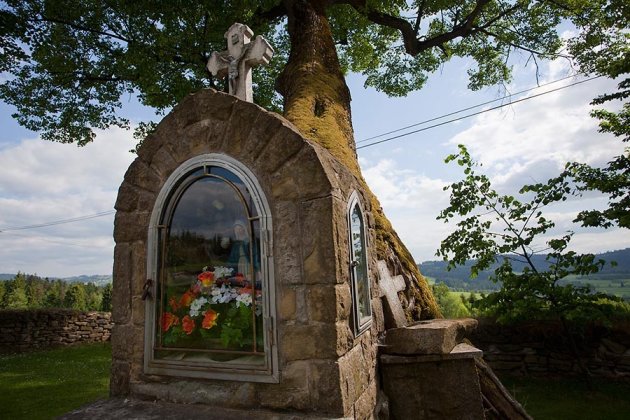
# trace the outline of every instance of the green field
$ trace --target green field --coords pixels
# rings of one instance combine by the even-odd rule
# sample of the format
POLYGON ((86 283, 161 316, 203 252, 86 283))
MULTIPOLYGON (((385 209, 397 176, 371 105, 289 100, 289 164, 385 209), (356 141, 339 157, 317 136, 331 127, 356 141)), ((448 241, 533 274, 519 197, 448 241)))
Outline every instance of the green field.
MULTIPOLYGON (((569 282, 577 286, 585 286, 590 285, 593 291, 604 293, 622 298, 626 300, 630 300, 630 279, 619 280, 601 279, 588 279, 588 280, 577 278, 574 276, 570 276, 564 282, 569 282)), ((450 290, 450 293, 459 297, 462 293, 467 299, 473 293, 478 299, 481 293, 488 294, 494 292, 491 290, 459 291, 450 290)), ((434 284, 435 279, 429 280, 430 284, 434 284)))
POLYGON ((583 286, 589 285, 596 291, 612 295, 626 299, 630 299, 630 279, 586 279, 573 276, 570 276, 565 280, 573 284, 583 286))
POLYGON ((107 397, 109 384, 109 374, 111 359, 111 345, 99 343, 11 355, 0 355, 0 419, 51 419, 97 399, 107 397))
MULTIPOLYGON (((0 355, 0 419, 52 419, 88 403, 107 396, 108 390, 111 349, 110 344, 95 344, 12 355, 0 355)), ((588 391, 580 380, 569 378, 503 378, 504 385, 536 420, 573 419, 604 420, 628 419, 630 411, 630 383, 595 380, 595 391, 588 391)))
POLYGON ((529 414, 536 420, 626 420, 630 418, 630 383, 616 382, 596 378, 593 392, 588 390, 582 380, 570 378, 502 378, 503 383, 513 396, 521 403, 529 414))

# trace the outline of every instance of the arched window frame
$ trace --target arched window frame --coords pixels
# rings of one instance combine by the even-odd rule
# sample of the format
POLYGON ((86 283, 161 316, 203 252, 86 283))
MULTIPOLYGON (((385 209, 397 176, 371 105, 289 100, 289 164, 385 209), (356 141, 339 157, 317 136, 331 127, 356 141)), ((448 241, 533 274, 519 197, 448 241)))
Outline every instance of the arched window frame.
POLYGON ((263 283, 263 307, 265 358, 267 369, 263 372, 241 369, 234 365, 222 367, 210 366, 185 366, 160 359, 154 359, 154 349, 157 324, 156 320, 157 304, 154 298, 147 299, 145 307, 145 332, 144 369, 145 373, 172 376, 273 383, 279 383, 276 314, 276 299, 274 275, 271 210, 256 176, 248 168, 232 157, 222 154, 211 153, 194 157, 180 165, 169 177, 158 194, 151 216, 148 233, 147 252, 147 278, 156 280, 152 286, 154 297, 159 279, 159 234, 160 224, 170 203, 172 195, 183 181, 194 171, 207 167, 220 167, 228 170, 241 179, 251 194, 254 205, 259 216, 261 239, 260 260, 263 283))
POLYGON ((365 213, 357 192, 355 190, 350 197, 347 208, 348 237, 349 241, 349 267, 351 283, 353 326, 355 336, 358 336, 370 328, 372 321, 371 294, 370 285, 370 271, 368 253, 368 240, 365 221, 365 213), (362 233, 361 236, 361 242, 363 250, 363 262, 365 265, 365 286, 367 289, 367 296, 368 298, 366 303, 369 315, 362 319, 360 310, 359 299, 359 282, 354 256, 352 232, 352 213, 357 207, 360 215, 362 233))

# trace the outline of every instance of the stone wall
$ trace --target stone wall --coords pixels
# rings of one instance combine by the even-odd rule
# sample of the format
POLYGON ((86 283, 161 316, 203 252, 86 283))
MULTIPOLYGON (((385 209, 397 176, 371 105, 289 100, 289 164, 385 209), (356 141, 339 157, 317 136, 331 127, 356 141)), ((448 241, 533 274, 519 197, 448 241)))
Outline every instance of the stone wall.
POLYGON ((109 340, 113 324, 111 320, 111 314, 107 312, 81 312, 64 309, 42 309, 38 310, 0 310, 0 352, 20 352, 34 349, 88 342, 100 342, 109 340))
MULTIPOLYGON (((563 332, 561 325, 556 322, 529 322, 516 325, 498 325, 493 320, 481 319, 477 330, 471 333, 470 341, 484 352, 484 358, 496 373, 512 375, 571 375, 580 373, 579 366, 572 354, 570 345, 563 332)), ((610 327, 595 323, 586 327, 576 342, 580 355, 592 374, 596 376, 622 378, 630 379, 630 322, 620 322, 610 327)))

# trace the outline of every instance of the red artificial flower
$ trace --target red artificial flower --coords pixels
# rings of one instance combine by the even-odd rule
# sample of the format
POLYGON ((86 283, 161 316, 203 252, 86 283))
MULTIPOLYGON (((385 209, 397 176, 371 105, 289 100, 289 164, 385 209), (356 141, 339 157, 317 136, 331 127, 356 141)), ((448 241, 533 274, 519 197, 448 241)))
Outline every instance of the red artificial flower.
POLYGON ((246 285, 246 286, 239 289, 238 288, 238 293, 241 294, 249 294, 251 295, 253 290, 252 289, 251 284, 246 285))
POLYGON ((179 305, 182 307, 189 307, 192 302, 195 298, 196 296, 194 292, 190 290, 183 294, 180 300, 179 305))
POLYGON ((179 318, 173 314, 169 312, 165 312, 167 313, 163 313, 161 321, 162 330, 163 332, 167 332, 173 325, 178 325, 179 323, 179 318))
POLYGON ((203 272, 197 276, 197 279, 201 282, 204 287, 208 287, 211 286, 214 281, 214 273, 209 271, 205 271, 203 272))
POLYGON ((202 327, 205 329, 209 329, 216 325, 216 321, 218 317, 219 314, 215 311, 211 309, 210 309, 203 313, 204 317, 202 321, 202 327))
POLYGON ((194 320, 189 317, 191 316, 186 315, 182 320, 182 328, 187 335, 190 335, 193 331, 195 327, 195 324, 194 320))
POLYGON ((179 305, 177 301, 174 297, 171 297, 169 300, 169 304, 171 308, 173 311, 177 311, 179 309, 179 305))

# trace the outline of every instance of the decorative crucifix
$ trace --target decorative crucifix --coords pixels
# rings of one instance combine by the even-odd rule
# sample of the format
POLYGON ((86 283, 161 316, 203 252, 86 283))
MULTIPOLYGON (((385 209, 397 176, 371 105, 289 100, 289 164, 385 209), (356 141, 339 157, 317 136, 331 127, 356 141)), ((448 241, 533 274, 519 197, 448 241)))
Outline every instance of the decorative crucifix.
POLYGON ((219 52, 213 52, 206 66, 213 76, 222 78, 228 76, 229 93, 245 101, 253 102, 252 85, 252 67, 258 65, 265 65, 269 63, 274 51, 268 42, 260 34, 252 41, 253 32, 246 24, 234 23, 223 36, 227 39, 228 46, 227 51, 219 52))

